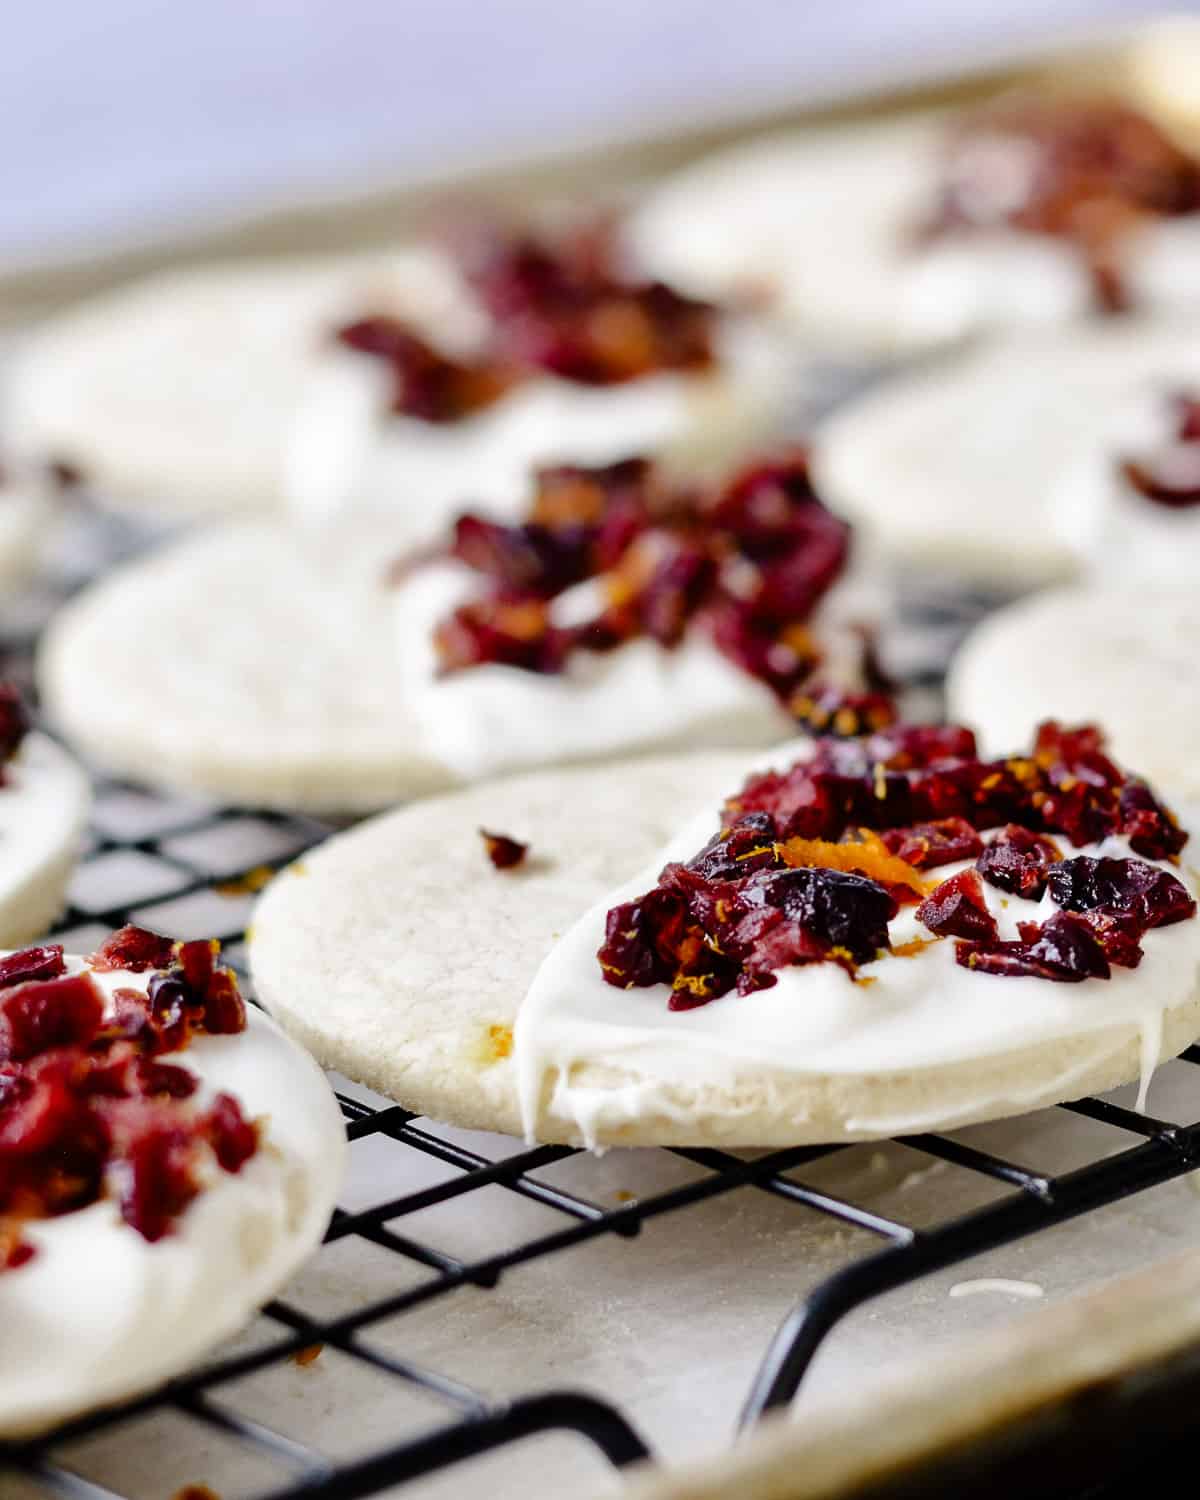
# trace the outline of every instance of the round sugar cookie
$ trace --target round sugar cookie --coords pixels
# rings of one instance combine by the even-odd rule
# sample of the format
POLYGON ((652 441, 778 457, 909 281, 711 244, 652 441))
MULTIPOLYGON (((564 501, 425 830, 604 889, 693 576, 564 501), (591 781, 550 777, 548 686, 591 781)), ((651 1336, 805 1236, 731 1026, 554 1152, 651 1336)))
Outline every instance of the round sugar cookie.
POLYGON ((90 786, 84 771, 52 738, 39 732, 25 735, 12 758, 0 764, 0 945, 13 945, 40 936, 50 926, 63 908, 66 888, 77 860, 91 802, 90 786))
POLYGON ((244 521, 169 545, 119 568, 65 606, 52 621, 39 652, 39 688, 50 719, 94 761, 123 776, 245 804, 325 813, 369 810, 446 785, 450 777, 426 755, 397 686, 389 596, 382 579, 396 551, 375 526, 367 537, 349 527, 319 540, 293 534, 279 524, 244 521))
MULTIPOLYGON (((259 1148, 235 1170, 220 1170, 214 1160, 201 1168, 201 1191, 159 1239, 147 1239, 123 1217, 114 1192, 59 1216, 26 1220, 19 1226, 23 1245, 33 1256, 0 1269, 0 1439, 23 1438, 90 1410, 125 1400, 181 1373, 208 1350, 239 1331, 318 1245, 333 1209, 345 1157, 345 1134, 338 1106, 319 1068, 265 1016, 250 1006, 245 1030, 237 1035, 197 1035, 186 1049, 165 1059, 186 1068, 198 1082, 194 1103, 207 1110, 221 1092, 236 1098, 245 1120, 260 1122, 259 1148)), ((111 971, 97 977, 108 996, 116 986, 144 991, 151 974, 111 971)), ((83 972, 84 960, 67 959, 69 973, 83 972)), ((4 988, 0 1000, 19 994, 4 988)))
MULTIPOLYGON (((421 1113, 470 1127, 515 1133, 529 1125, 538 1139, 590 1144, 716 1144, 741 1147, 877 1137, 1013 1114, 1124 1082, 1183 1048, 1200 1030, 1200 922, 1146 934, 1146 967, 1077 986, 975 973, 957 966, 948 941, 912 956, 885 955, 865 971, 873 976, 892 963, 905 973, 899 996, 855 983, 833 963, 783 971, 818 978, 812 997, 769 988, 741 998, 734 991, 691 1011, 668 1011, 663 987, 623 990, 605 985, 594 965, 609 906, 652 888, 662 862, 694 853, 720 824, 720 803, 741 786, 754 760, 743 753, 722 753, 539 773, 450 794, 376 819, 336 838, 281 874, 259 901, 249 939, 256 992, 281 1023, 323 1061, 421 1113), (869 1063, 858 1068, 838 1059, 840 1022, 834 1012, 821 1045, 830 1065, 807 1070, 787 1030, 770 1034, 781 1013, 805 1015, 807 1006, 851 1005, 869 1063), (481 828, 529 843, 529 854, 515 869, 495 870, 485 857, 481 828), (962 1006, 964 983, 977 1055, 952 1024, 950 1042, 938 1040, 942 1021, 962 1006), (576 964, 556 1018, 545 994, 562 980, 562 963, 576 964), (1037 1016, 1046 1015, 1022 1029, 1005 1018, 1010 1011, 1037 1016), (906 1006, 915 1009, 914 1031, 905 1032, 906 1006)), ((1038 909, 1016 898, 1001 927, 1038 909)))
POLYGON ((1023 740, 1038 721, 1053 716, 1065 722, 1101 721, 1107 729, 1116 756, 1183 801, 1200 800, 1200 757, 1196 750, 1200 711, 1200 669, 1194 652, 1200 636, 1200 601, 1194 588, 1142 581, 1138 587, 1080 587, 1050 591, 1011 605, 990 616, 970 634, 953 662, 948 681, 948 709, 952 716, 977 725, 986 748, 994 749, 1023 740))
POLYGON ((817 486, 832 504, 898 561, 962 574, 989 584, 1029 587, 1075 576, 1088 556, 1087 538, 1061 516, 1058 491, 1086 436, 1138 385, 1195 361, 1195 328, 1131 322, 1120 327, 1011 338, 893 378, 838 410, 816 433, 813 462, 817 486))

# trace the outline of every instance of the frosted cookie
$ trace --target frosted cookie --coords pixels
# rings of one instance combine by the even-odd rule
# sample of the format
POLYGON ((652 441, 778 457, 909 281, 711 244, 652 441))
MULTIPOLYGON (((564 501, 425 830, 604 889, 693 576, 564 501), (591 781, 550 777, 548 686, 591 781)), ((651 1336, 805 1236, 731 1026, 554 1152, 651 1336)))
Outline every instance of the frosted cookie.
POLYGON ((1142 581, 1142 585, 1063 589, 1018 602, 990 616, 967 638, 952 666, 947 688, 950 711, 978 725, 985 744, 992 749, 1024 736, 1052 707, 1068 718, 1103 717, 1118 757, 1139 767, 1181 800, 1200 799, 1200 767, 1192 725, 1200 721, 1200 679, 1194 645, 1200 637, 1200 604, 1194 587, 1142 581))
POLYGON ((317 1067, 262 1014, 244 1006, 232 971, 219 967, 216 943, 181 943, 126 927, 85 960, 51 945, 0 955, 0 1417, 0 1438, 16 1438, 139 1393, 182 1371, 206 1351, 241 1328, 318 1244, 328 1222, 341 1176, 345 1137, 336 1101, 317 1067))
POLYGON ((66 887, 78 856, 91 800, 89 785, 83 770, 47 735, 30 732, 18 695, 8 684, 0 683, 0 944, 10 945, 38 936, 48 928, 62 909, 66 887))
POLYGON ((469 504, 485 501, 493 514, 515 520, 530 501, 532 468, 553 462, 595 466, 647 452, 684 471, 703 471, 742 453, 774 428, 787 409, 795 360, 782 341, 756 320, 677 294, 668 285, 631 280, 608 233, 586 232, 548 240, 491 236, 475 240, 459 257, 463 318, 471 329, 437 328, 418 338, 409 319, 382 301, 336 332, 316 364, 295 425, 287 466, 289 505, 310 522, 362 507, 412 513, 414 535, 429 535, 469 504))
POLYGON ((950 361, 892 379, 837 411, 815 434, 812 464, 820 491, 884 550, 902 562, 938 568, 1009 587, 1025 587, 1073 576, 1093 557, 1092 524, 1079 517, 1079 501, 1066 495, 1065 482, 1080 458, 1080 449, 1143 383, 1162 380, 1164 373, 1196 364, 1193 328, 1129 322, 1110 328, 1016 338, 955 356, 950 361))
POLYGON ((653 466, 636 460, 601 469, 543 470, 527 520, 508 526, 474 513, 460 518, 449 546, 414 555, 399 548, 376 523, 309 534, 261 524, 191 539, 122 569, 67 606, 50 627, 40 659, 40 685, 48 711, 73 741, 122 775, 199 790, 239 802, 325 811, 369 809, 504 769, 643 751, 668 744, 767 744, 840 711, 872 720, 887 707, 872 691, 869 630, 880 614, 879 590, 853 560, 850 531, 812 494, 803 456, 789 454, 696 492, 681 489, 653 466))
POLYGON ((711 1143, 744 1147, 883 1136, 1014 1114, 1150 1073, 1200 1033, 1200 930, 1184 832, 1147 786, 1109 761, 1098 733, 1044 725, 1031 752, 982 763, 967 729, 894 727, 866 739, 785 746, 758 758, 731 753, 543 773, 464 791, 390 814, 337 838, 276 879, 255 911, 250 953, 257 990, 276 1017, 322 1059, 420 1112, 466 1125, 589 1144, 711 1143))
POLYGON ((852 126, 836 125, 740 145, 685 169, 651 194, 632 223, 631 240, 641 263, 696 295, 731 297, 747 291, 764 297, 811 336, 876 349, 937 343, 986 327, 1052 323, 1134 307, 1176 310, 1200 304, 1200 164, 1147 117, 1110 99, 1005 97, 963 115, 929 114, 852 126))
POLYGON ((550 460, 598 462, 650 450, 696 464, 736 451, 768 429, 787 400, 788 356, 777 338, 750 320, 676 295, 665 285, 630 282, 598 259, 597 241, 555 247, 498 242, 480 262, 431 245, 329 259, 229 263, 166 273, 102 296, 49 322, 19 350, 9 384, 12 441, 26 456, 61 455, 80 467, 101 499, 171 515, 288 508, 311 523, 359 506, 381 506, 405 518, 415 540, 437 533, 453 511, 488 494, 494 504, 524 503, 529 464, 550 460))

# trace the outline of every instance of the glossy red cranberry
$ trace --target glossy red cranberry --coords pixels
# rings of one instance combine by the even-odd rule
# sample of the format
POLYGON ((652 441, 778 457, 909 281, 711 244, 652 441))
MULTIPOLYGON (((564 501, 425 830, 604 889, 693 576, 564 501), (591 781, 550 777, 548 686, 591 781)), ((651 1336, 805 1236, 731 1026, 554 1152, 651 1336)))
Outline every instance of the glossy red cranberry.
POLYGON ((239 1103, 233 1096, 222 1092, 216 1096, 204 1119, 203 1129, 221 1167, 227 1172, 236 1173, 255 1153, 258 1147, 258 1130, 254 1124, 246 1120, 239 1103))
POLYGON ((486 855, 494 867, 502 870, 514 868, 523 862, 530 846, 507 835, 482 829, 478 830, 484 843, 486 855))
POLYGON ((88 975, 82 974, 26 983, 0 993, 0 1060, 24 1061, 51 1048, 87 1046, 99 1031, 103 1012, 102 996, 88 975))
POLYGON ((917 869, 928 869, 974 857, 983 851, 983 844, 979 834, 964 817, 950 817, 944 819, 916 824, 910 827, 886 830, 881 836, 889 851, 917 869))
POLYGON ((151 969, 164 968, 171 962, 174 944, 172 940, 154 932, 129 925, 111 934, 88 960, 91 966, 98 971, 126 970, 138 973, 151 969))
POLYGON ((1121 788, 1118 805, 1120 831, 1127 836, 1134 852, 1148 859, 1167 859, 1179 853, 1187 841, 1187 835, 1144 782, 1132 779, 1121 788))
POLYGON ((1027 923, 1027 935, 1022 940, 991 943, 962 942, 956 943, 956 961, 973 971, 1006 977, 1034 977, 1059 982, 1078 983, 1090 978, 1105 979, 1110 978, 1110 966, 1102 947, 1086 924, 1071 912, 1057 912, 1040 927, 1027 923))
POLYGON ((929 930, 940 936, 951 936, 986 943, 997 938, 996 922, 988 909, 979 875, 973 870, 964 870, 944 881, 917 907, 916 916, 929 930))
POLYGON ((1061 862, 1051 870, 1048 881, 1051 896, 1057 905, 1067 910, 1086 911, 1097 909, 1116 915, 1132 917, 1143 930, 1176 923, 1196 915, 1196 903, 1178 877, 1140 860, 1081 856, 1061 862))
POLYGON ((35 979, 51 979, 63 974, 65 970, 62 944, 50 944, 29 948, 0 957, 0 989, 35 979))
POLYGON ((367 316, 338 330, 334 338, 344 346, 379 359, 387 364, 392 382, 392 411, 432 423, 451 423, 467 418, 495 403, 513 385, 516 373, 490 356, 475 360, 456 360, 440 352, 397 319, 385 315, 367 316))
POLYGON ((1046 837, 1034 834, 1017 824, 1007 824, 983 850, 976 861, 976 869, 989 884, 1027 900, 1038 901, 1045 890, 1047 874, 1051 866, 1061 858, 1061 851, 1046 837))

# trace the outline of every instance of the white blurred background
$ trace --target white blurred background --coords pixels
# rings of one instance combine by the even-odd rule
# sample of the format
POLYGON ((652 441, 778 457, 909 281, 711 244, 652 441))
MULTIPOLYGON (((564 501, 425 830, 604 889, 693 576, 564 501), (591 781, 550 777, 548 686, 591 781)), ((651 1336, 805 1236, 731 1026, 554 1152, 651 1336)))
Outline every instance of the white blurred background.
POLYGON ((1163 8, 1140 0, 745 0, 198 0, 38 0, 6 7, 0 86, 3 190, 0 194, 0 265, 72 258, 306 192, 413 180, 476 164, 628 139, 654 129, 718 122, 1019 55, 1029 47, 1163 8))

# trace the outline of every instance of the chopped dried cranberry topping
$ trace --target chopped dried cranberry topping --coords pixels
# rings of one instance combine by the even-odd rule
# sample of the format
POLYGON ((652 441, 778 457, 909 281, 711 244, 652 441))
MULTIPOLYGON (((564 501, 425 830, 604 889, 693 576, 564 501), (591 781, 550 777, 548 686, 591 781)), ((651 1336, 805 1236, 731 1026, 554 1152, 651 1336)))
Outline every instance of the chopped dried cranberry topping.
POLYGON ((1061 853, 1052 840, 1035 834, 1018 824, 1010 824, 1003 828, 980 854, 976 862, 976 869, 989 884, 1028 900, 1039 900, 1045 889, 1047 873, 1052 865, 1061 859, 1061 853))
POLYGON ((245 1028, 245 1008, 231 970, 218 967, 216 943, 177 943, 128 927, 105 942, 95 967, 101 971, 152 969, 146 989, 117 988, 108 1007, 90 973, 65 974, 61 947, 30 948, 1 960, 4 981, 0 988, 0 1272, 26 1263, 33 1251, 19 1239, 20 1222, 69 1212, 112 1192, 126 1221, 148 1240, 160 1239, 201 1189, 206 1153, 225 1171, 236 1172, 258 1147, 258 1132, 229 1095, 218 1095, 206 1110, 196 1109, 196 1075, 157 1054, 186 1047, 195 1033, 233 1033, 245 1028))
POLYGON ((1174 432, 1164 447, 1148 456, 1118 459, 1118 470, 1127 482, 1145 498, 1169 509, 1188 509, 1200 502, 1200 399, 1189 395, 1175 396, 1173 403, 1175 419, 1174 432))
POLYGON ((65 969, 62 944, 50 944, 42 946, 29 948, 0 957, 0 989, 35 979, 52 979, 64 973, 65 969))
POLYGON ((992 943, 960 942, 956 944, 956 961, 974 971, 1009 977, 1037 977, 1059 982, 1078 983, 1090 978, 1110 979, 1109 962, 1102 947, 1086 923, 1072 912, 1057 912, 1043 924, 1024 924, 1022 940, 992 943))
POLYGON ((1064 804, 1072 827, 1128 828, 1175 854, 1186 836, 1143 782, 1128 779, 1106 755, 1099 731, 1047 723, 1039 729, 1033 755, 988 762, 978 760, 969 730, 896 725, 856 741, 825 738, 791 768, 754 775, 723 810, 723 826, 690 861, 666 865, 654 890, 610 912, 598 956, 607 982, 622 987, 672 986, 671 1008, 701 1004, 735 989, 742 995, 775 982, 775 972, 785 965, 832 960, 851 970, 889 948, 887 924, 901 904, 924 894, 918 870, 975 856, 978 865, 949 877, 922 900, 915 914, 934 934, 958 939, 957 960, 979 972, 1067 981, 1110 977, 1110 965, 1137 966, 1143 931, 1193 916, 1197 906, 1176 876, 1142 860, 1063 858, 1050 833, 1063 833, 1064 804), (1000 941, 981 879, 1031 901, 1049 892, 1061 909, 1042 924, 1022 924, 1019 941, 1000 941), (1001 829, 986 846, 980 833, 1001 829))
POLYGON ((1135 852, 1149 859, 1167 859, 1179 854, 1187 840, 1187 835, 1179 826, 1173 814, 1163 806, 1144 782, 1131 779, 1121 788, 1118 801, 1119 826, 1135 852))
POLYGON ((933 235, 1002 227, 1063 239, 1075 248, 1091 272, 1096 309, 1109 314, 1125 309, 1126 299, 1120 254, 1126 235, 1149 217, 1182 216, 1200 211, 1200 164, 1145 116, 1123 103, 1103 98, 1025 100, 991 106, 965 119, 948 143, 940 201, 926 231, 933 235))
POLYGON ((964 870, 940 883, 917 909, 916 917, 937 936, 950 936, 986 943, 994 941, 997 937, 996 923, 987 906, 979 875, 973 870, 964 870))
POLYGON ((479 832, 483 840, 487 857, 496 869, 510 869, 522 863, 528 853, 529 845, 504 834, 489 831, 481 828, 479 832))
POLYGON ((573 651, 607 651, 640 636, 672 648, 695 625, 746 672, 764 681, 800 720, 843 733, 881 729, 895 716, 891 700, 876 688, 870 667, 873 645, 865 632, 857 652, 859 675, 872 692, 820 680, 821 649, 805 624, 847 564, 849 529, 823 506, 811 488, 805 454, 791 451, 772 463, 755 465, 707 495, 671 490, 651 465, 638 459, 591 470, 564 466, 540 471, 528 521, 508 527, 468 513, 457 520, 449 554, 486 579, 486 592, 439 622, 433 637, 440 668, 444 674, 490 663, 546 674, 561 672, 573 651), (555 600, 587 579, 594 582, 589 617, 568 626, 557 622, 555 600))
POLYGON ((492 345, 502 360, 522 370, 545 370, 575 382, 596 385, 620 383, 660 371, 705 369, 713 363, 714 307, 679 294, 661 282, 634 283, 620 277, 610 254, 590 242, 585 254, 577 253, 581 241, 565 239, 554 246, 531 239, 494 237, 476 242, 466 267, 469 278, 493 319, 492 345))
POLYGON ((388 365, 392 380, 392 411, 433 423, 456 422, 492 405, 509 390, 517 378, 516 372, 496 359, 457 360, 437 351, 399 320, 385 316, 369 316, 341 328, 334 334, 337 341, 349 348, 377 357, 388 365))
POLYGON ((165 967, 171 960, 174 945, 170 938, 130 925, 113 932, 90 957, 89 965, 98 971, 125 970, 138 973, 165 967))
POLYGON ((918 869, 928 869, 974 857, 983 851, 983 844, 979 834, 965 818, 956 816, 934 821, 918 823, 908 828, 888 829, 881 836, 888 850, 918 869))
POLYGON ((1141 860, 1080 856, 1060 862, 1049 872, 1048 885, 1053 901, 1063 909, 1084 912, 1094 910, 1133 918, 1143 930, 1173 924, 1196 915, 1196 903, 1177 877, 1141 860))
POLYGON ((87 1047, 99 1031, 103 1013, 103 998, 88 975, 74 975, 45 980, 32 980, 6 991, 0 997, 0 1060, 22 1062, 53 1047, 87 1047))

